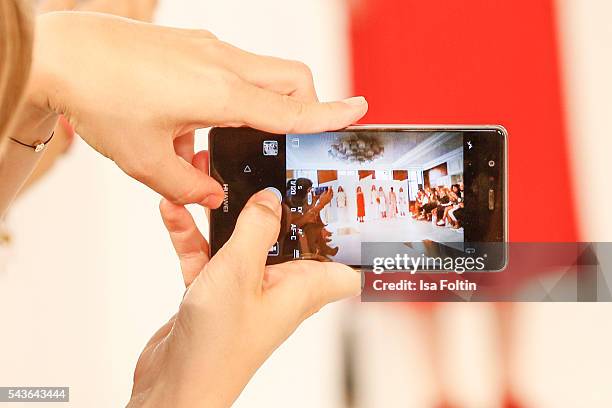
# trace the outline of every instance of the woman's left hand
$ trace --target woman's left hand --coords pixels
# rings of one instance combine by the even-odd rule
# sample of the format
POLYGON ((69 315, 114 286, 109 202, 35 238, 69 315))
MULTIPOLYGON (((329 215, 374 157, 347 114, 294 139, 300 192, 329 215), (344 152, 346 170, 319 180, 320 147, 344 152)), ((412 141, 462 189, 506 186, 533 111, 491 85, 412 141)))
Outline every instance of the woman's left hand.
POLYGON ((42 14, 38 18, 32 73, 25 108, 16 122, 21 140, 33 145, 50 131, 58 114, 63 114, 82 138, 100 153, 111 159, 129 175, 145 184, 176 204, 196 203, 215 208, 222 202, 224 193, 220 184, 191 167, 195 129, 213 126, 249 126, 276 133, 310 133, 342 128, 355 122, 367 112, 367 103, 364 98, 324 103, 318 102, 311 73, 304 64, 248 53, 221 41, 207 31, 170 28, 94 13, 63 12, 42 14))
MULTIPOLYGON (((331 262, 299 261, 270 266, 265 265, 268 251, 277 239, 280 226, 281 204, 276 195, 263 190, 252 197, 240 215, 234 232, 230 239, 212 259, 208 259, 208 244, 196 226, 189 212, 183 207, 163 200, 160 206, 161 214, 180 261, 184 281, 187 288, 178 313, 157 332, 145 347, 135 371, 133 392, 129 407, 226 407, 231 405, 258 368, 270 355, 297 327, 302 321, 330 302, 360 294, 360 274, 347 266, 331 262)), ((205 171, 206 156, 204 152, 194 157, 194 164, 205 171)))

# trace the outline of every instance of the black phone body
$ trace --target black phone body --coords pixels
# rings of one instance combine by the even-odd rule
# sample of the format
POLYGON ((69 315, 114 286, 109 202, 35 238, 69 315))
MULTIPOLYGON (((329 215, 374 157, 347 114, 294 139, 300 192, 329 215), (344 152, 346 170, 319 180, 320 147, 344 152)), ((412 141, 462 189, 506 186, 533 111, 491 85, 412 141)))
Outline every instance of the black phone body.
POLYGON ((398 243, 408 247, 417 242, 456 255, 487 252, 486 271, 502 270, 507 263, 505 245, 508 239, 507 172, 507 131, 500 125, 460 125, 455 126, 421 125, 357 125, 342 130, 315 134, 273 134, 248 128, 212 128, 209 134, 210 173, 223 187, 226 196, 220 208, 210 212, 210 245, 213 256, 229 238, 239 213, 251 195, 269 186, 280 191, 283 197, 283 214, 278 242, 270 250, 267 263, 272 264, 295 259, 333 260, 358 268, 365 266, 363 254, 364 243, 398 243))

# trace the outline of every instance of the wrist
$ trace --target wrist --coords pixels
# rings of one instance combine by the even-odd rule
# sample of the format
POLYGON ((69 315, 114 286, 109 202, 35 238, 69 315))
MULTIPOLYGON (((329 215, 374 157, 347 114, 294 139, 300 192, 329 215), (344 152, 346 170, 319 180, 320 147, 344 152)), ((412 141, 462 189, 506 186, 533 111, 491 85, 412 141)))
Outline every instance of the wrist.
POLYGON ((36 31, 35 30, 31 70, 21 109, 10 136, 25 144, 33 145, 48 138, 56 124, 65 103, 60 100, 60 96, 66 91, 63 83, 61 66, 57 63, 61 54, 56 44, 61 43, 58 38, 61 33, 61 26, 54 12, 37 18, 36 31))
POLYGON ((57 123, 58 114, 43 111, 26 103, 22 107, 16 123, 9 135, 9 136, 20 144, 29 146, 33 148, 39 144, 47 142, 51 143, 51 137, 53 130, 57 123))
POLYGON ((59 114, 63 114, 67 108, 64 96, 68 90, 68 82, 65 78, 68 66, 76 62, 69 60, 68 54, 70 50, 64 34, 66 27, 70 22, 65 13, 48 13, 37 16, 33 48, 31 73, 25 95, 24 106, 25 110, 45 120, 51 118, 55 119, 59 114))

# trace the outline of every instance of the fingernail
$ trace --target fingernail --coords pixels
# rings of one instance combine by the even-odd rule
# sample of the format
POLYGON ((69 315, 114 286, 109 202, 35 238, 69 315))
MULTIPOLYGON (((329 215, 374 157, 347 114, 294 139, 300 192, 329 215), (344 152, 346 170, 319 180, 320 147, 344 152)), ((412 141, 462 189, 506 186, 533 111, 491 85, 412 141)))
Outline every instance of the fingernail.
POLYGON ((273 187, 268 187, 255 195, 254 200, 257 203, 263 205, 276 212, 280 206, 282 199, 282 195, 279 190, 273 187))
POLYGON ((276 188, 274 187, 268 187, 263 191, 267 191, 271 192, 275 194, 279 202, 282 202, 283 198, 283 196, 281 192, 276 188))
POLYGON ((367 104, 367 103, 366 99, 362 96, 356 96, 358 97, 353 97, 342 100, 342 102, 352 106, 362 106, 367 104))

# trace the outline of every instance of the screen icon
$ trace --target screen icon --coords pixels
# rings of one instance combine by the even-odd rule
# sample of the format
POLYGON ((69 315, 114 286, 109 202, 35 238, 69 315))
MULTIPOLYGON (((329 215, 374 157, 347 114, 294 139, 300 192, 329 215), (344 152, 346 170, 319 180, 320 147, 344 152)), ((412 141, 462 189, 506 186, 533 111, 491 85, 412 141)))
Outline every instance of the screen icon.
POLYGON ((267 141, 263 141, 263 155, 266 156, 277 156, 279 150, 278 145, 278 141, 274 140, 265 140, 267 141))
POLYGON ((278 256, 280 253, 279 243, 277 241, 270 249, 268 253, 268 256, 278 256))
POLYGON ((293 137, 291 141, 291 146, 296 149, 299 148, 300 144, 300 139, 296 137, 293 137))

